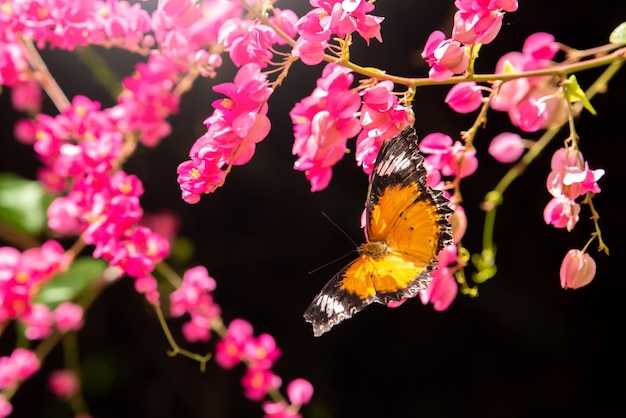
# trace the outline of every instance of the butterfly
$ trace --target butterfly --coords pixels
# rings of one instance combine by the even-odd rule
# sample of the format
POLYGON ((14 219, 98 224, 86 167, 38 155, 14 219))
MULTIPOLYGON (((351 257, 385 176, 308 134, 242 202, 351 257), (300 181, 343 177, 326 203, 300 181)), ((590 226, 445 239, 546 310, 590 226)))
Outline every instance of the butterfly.
POLYGON ((333 277, 314 298, 304 315, 305 320, 311 323, 316 337, 328 331, 335 325, 351 317, 373 302, 384 304, 401 301, 415 296, 419 291, 426 289, 431 280, 430 274, 435 267, 437 253, 452 242, 451 227, 448 218, 453 211, 449 205, 449 201, 442 192, 427 186, 424 159, 418 148, 418 139, 413 127, 407 126, 401 133, 383 143, 377 157, 368 188, 366 204, 366 242, 356 248, 359 256, 333 277))

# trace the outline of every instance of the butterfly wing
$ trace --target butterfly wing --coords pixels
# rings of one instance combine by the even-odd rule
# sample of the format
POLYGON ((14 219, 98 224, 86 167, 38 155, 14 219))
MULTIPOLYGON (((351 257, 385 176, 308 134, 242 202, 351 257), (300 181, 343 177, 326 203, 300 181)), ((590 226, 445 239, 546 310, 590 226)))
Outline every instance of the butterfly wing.
POLYGON ((452 211, 448 206, 448 201, 441 192, 427 187, 423 156, 419 153, 416 134, 412 127, 407 127, 397 136, 384 143, 379 152, 368 190, 367 205, 367 230, 368 242, 360 246, 360 256, 334 276, 318 294, 304 314, 306 321, 312 323, 315 336, 319 336, 340 322, 351 317, 373 302, 386 303, 414 296, 420 290, 425 289, 430 281, 430 276, 438 251, 451 242, 451 232, 447 217, 452 211))
POLYGON ((383 144, 379 153, 374 169, 368 192, 367 207, 367 231, 369 241, 382 241, 386 243, 391 252, 418 266, 432 266, 436 261, 436 255, 444 247, 452 243, 451 231, 448 216, 453 212, 448 205, 449 201, 442 192, 428 187, 426 183, 426 171, 424 167, 424 158, 419 152, 417 136, 413 127, 408 126, 398 135, 383 144))
POLYGON ((315 297, 304 314, 304 319, 312 324, 314 335, 319 336, 344 320, 348 319, 374 302, 386 304, 391 301, 398 301, 405 297, 410 297, 426 287, 429 281, 430 266, 416 264, 397 254, 390 254, 385 257, 375 258, 361 253, 359 257, 334 276, 315 297))
POLYGON ((442 193, 427 186, 424 158, 419 152, 417 136, 413 127, 408 126, 398 135, 383 144, 377 159, 368 191, 367 218, 367 233, 370 242, 384 242, 389 253, 383 260, 401 260, 396 264, 404 264, 404 269, 397 265, 388 275, 380 274, 376 276, 373 284, 377 293, 376 301, 385 304, 391 302, 413 297, 421 290, 425 289, 431 281, 430 274, 436 263, 436 255, 444 247, 452 243, 451 231, 448 217, 453 211, 448 207, 449 201, 442 193), (396 285, 391 285, 388 276, 393 276, 396 285))
POLYGON ((364 256, 360 256, 334 276, 315 297, 310 305, 304 313, 305 320, 312 324, 313 332, 316 337, 331 329, 335 325, 352 316, 373 302, 375 298, 375 291, 371 282, 367 278, 367 274, 355 277, 354 273, 368 272, 368 261, 364 256))

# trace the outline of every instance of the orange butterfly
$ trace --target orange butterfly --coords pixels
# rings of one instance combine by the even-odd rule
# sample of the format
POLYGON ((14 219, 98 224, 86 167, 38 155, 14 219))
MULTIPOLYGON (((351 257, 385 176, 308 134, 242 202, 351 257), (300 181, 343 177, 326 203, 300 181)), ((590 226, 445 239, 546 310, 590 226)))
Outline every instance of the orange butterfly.
POLYGON ((379 151, 368 189, 367 202, 367 242, 357 248, 359 256, 333 277, 316 296, 304 314, 305 321, 312 323, 314 335, 319 336, 344 320, 350 318, 373 302, 386 304, 413 297, 421 290, 425 290, 431 280, 430 274, 436 263, 436 256, 441 249, 452 243, 450 224, 447 217, 454 211, 449 206, 449 201, 442 193, 427 186, 424 158, 418 150, 417 137, 413 127, 408 126, 398 135, 384 143, 379 151))

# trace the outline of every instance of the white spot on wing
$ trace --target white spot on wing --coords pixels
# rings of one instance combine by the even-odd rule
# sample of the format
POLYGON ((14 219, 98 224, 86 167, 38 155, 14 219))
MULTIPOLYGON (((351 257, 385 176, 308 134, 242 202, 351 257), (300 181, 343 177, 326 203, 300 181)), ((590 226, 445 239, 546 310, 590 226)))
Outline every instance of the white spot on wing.
POLYGON ((316 301, 316 305, 318 305, 321 311, 326 313, 327 316, 331 316, 335 314, 340 313, 344 311, 344 306, 339 302, 330 296, 325 294, 319 297, 316 301))
POLYGON ((401 154, 387 159, 378 167, 377 173, 381 176, 389 175, 395 172, 407 169, 411 163, 411 159, 406 157, 406 151, 401 154))

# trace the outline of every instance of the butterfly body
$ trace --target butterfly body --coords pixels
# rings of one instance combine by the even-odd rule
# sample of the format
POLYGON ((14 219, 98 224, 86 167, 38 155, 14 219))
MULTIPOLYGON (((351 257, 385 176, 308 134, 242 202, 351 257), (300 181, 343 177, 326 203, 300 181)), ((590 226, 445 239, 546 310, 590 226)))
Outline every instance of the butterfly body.
POLYGON ((412 127, 407 127, 397 136, 384 143, 379 152, 368 190, 366 217, 367 221, 366 234, 367 241, 357 248, 359 256, 333 277, 318 294, 304 314, 306 321, 311 322, 315 336, 319 336, 340 322, 349 318, 373 302, 385 304, 413 297, 421 290, 425 290, 430 281, 430 275, 436 263, 436 255, 442 248, 451 243, 451 232, 448 216, 452 211, 441 191, 434 190, 426 185, 426 171, 423 165, 424 157, 419 153, 415 131, 412 127))

